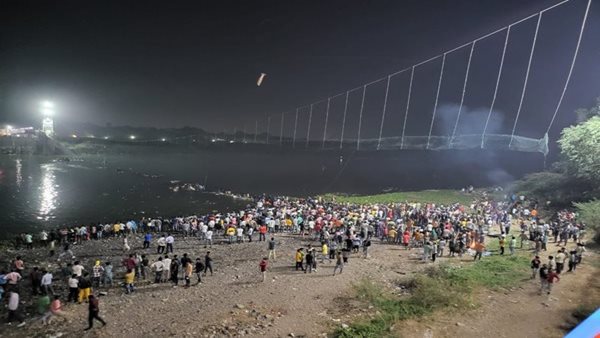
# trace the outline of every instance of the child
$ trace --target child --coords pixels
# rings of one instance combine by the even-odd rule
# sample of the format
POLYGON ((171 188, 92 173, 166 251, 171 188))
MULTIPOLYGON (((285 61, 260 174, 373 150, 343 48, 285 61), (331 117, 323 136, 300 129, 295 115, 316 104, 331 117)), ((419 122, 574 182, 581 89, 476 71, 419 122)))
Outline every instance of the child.
POLYGON ((133 269, 128 269, 124 277, 125 281, 125 285, 124 283, 126 294, 128 294, 134 292, 134 287, 133 283, 134 283, 135 274, 133 269))

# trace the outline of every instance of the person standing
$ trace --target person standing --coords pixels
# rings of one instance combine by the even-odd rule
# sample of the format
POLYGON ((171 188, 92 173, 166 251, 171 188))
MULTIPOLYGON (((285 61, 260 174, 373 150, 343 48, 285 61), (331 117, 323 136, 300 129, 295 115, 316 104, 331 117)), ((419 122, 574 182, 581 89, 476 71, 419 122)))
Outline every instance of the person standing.
POLYGON ((206 251, 206 256, 204 256, 204 274, 206 277, 206 273, 209 269, 210 270, 210 274, 212 277, 213 273, 213 266, 212 264, 213 260, 211 256, 210 255, 210 251, 206 251))
POLYGON ((88 317, 88 326, 85 330, 85 331, 89 330, 93 328, 93 320, 95 319, 99 321, 104 325, 102 326, 106 326, 106 322, 99 316, 99 300, 92 295, 89 295, 88 300, 89 300, 89 304, 88 309, 89 310, 88 317))
POLYGON ((211 248, 212 248, 213 238, 213 232, 212 228, 209 228, 206 233, 205 236, 205 244, 204 248, 207 248, 207 246, 211 248))
POLYGON ((10 324, 13 320, 17 320, 21 323, 17 326, 21 327, 25 325, 25 322, 23 317, 19 312, 19 294, 15 291, 13 290, 9 292, 8 297, 8 318, 7 320, 10 324))
POLYGON ((32 291, 32 295, 38 295, 40 292, 42 275, 38 267, 34 267, 31 272, 29 278, 30 276, 32 291))
POLYGON ((42 289, 46 295, 50 294, 54 295, 54 291, 52 285, 53 276, 51 272, 45 270, 41 270, 43 275, 41 281, 41 285, 42 289))
POLYGON ((501 235, 501 237, 499 239, 500 255, 504 255, 505 247, 505 235, 501 235))
POLYGON ((126 295, 135 291, 134 287, 135 271, 129 268, 124 276, 125 284, 124 282, 125 289, 126 295))
POLYGON ((337 251, 336 254, 335 259, 336 257, 336 264, 333 271, 333 276, 335 276, 337 270, 339 269, 341 275, 342 271, 343 273, 343 268, 344 264, 342 258, 342 257, 339 251, 337 251))
POLYGON ((555 258, 556 264, 556 273, 559 274, 563 271, 564 267, 564 263, 567 257, 565 253, 565 249, 563 247, 558 253, 555 258))
POLYGON ((112 287, 113 283, 113 267, 111 263, 110 262, 106 262, 105 264, 103 278, 103 283, 104 287, 112 287))
POLYGON ((78 290, 79 280, 75 274, 73 274, 68 280, 69 293, 67 301, 75 303, 77 300, 78 290))
POLYGON ((174 238, 171 234, 167 234, 167 236, 165 240, 166 242, 166 253, 173 253, 174 238))
POLYGON ((271 237, 270 241, 268 243, 268 259, 270 259, 272 258, 274 262, 276 259, 276 243, 274 237, 271 237))
POLYGON ((99 260, 98 259, 95 263, 94 267, 92 269, 92 275, 93 287, 99 287, 100 285, 101 279, 104 273, 104 268, 99 260))
POLYGON ((186 260, 184 266, 183 265, 184 270, 184 274, 185 286, 186 288, 190 286, 191 282, 191 276, 193 272, 193 269, 192 264, 190 260, 186 260))
POLYGON ((516 242, 516 237, 514 236, 512 236, 509 242, 509 247, 510 255, 514 255, 515 254, 516 242))
POLYGON ((172 260, 170 259, 168 255, 164 255, 164 257, 162 261, 163 265, 163 269, 162 282, 166 282, 170 280, 171 277, 170 272, 172 260))
POLYGON ((295 255, 296 268, 295 266, 297 272, 299 268, 303 271, 305 271, 305 269, 303 265, 304 257, 303 249, 302 248, 298 248, 295 255))
POLYGON ((166 243, 166 239, 164 235, 161 235, 157 241, 157 254, 161 254, 165 253, 166 243))
POLYGON ((306 263, 306 267, 304 271, 304 273, 312 273, 314 265, 314 257, 313 250, 309 249, 305 257, 306 263))
POLYGON ((268 266, 268 257, 263 257, 259 264, 259 268, 262 275, 262 282, 265 282, 266 280, 266 274, 268 266))
POLYGON ((264 224, 262 224, 259 228, 259 241, 266 241, 267 226, 264 224))
POLYGON ((547 289, 549 270, 547 264, 543 264, 541 268, 539 269, 540 283, 540 295, 547 289))
POLYGON ((483 252, 484 252, 485 248, 486 248, 484 244, 480 242, 477 242, 475 245, 475 249, 476 253, 474 257, 474 260, 478 260, 477 259, 481 260, 483 252))
POLYGON ((89 277, 89 273, 85 272, 84 272, 82 277, 79 277, 79 285, 78 283, 79 291, 79 298, 78 302, 81 303, 86 300, 87 300, 89 295, 91 295, 92 291, 92 283, 90 278, 89 277))
POLYGON ((532 259, 531 264, 532 274, 531 279, 535 279, 536 276, 540 268, 541 262, 539 256, 536 256, 532 259))
POLYGON ((159 257, 158 260, 151 265, 152 270, 155 272, 155 276, 154 283, 160 283, 162 278, 162 274, 164 269, 164 266, 162 261, 162 257, 159 257))
POLYGON ((151 236, 150 232, 147 232, 144 237, 143 248, 145 249, 150 247, 150 245, 152 238, 152 234, 151 236))

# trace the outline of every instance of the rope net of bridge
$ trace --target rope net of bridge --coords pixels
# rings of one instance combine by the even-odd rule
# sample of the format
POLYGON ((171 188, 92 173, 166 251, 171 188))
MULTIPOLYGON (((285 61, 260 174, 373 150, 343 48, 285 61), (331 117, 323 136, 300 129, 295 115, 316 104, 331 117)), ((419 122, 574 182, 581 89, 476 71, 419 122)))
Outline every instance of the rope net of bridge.
MULTIPOLYGON (((357 87, 286 112, 269 115, 263 120, 252 121, 253 131, 247 135, 245 127, 230 137, 238 141, 276 145, 283 147, 314 149, 397 150, 495 149, 548 154, 548 135, 559 111, 571 79, 592 1, 565 0, 560 2, 475 39, 408 67, 357 87), (570 9, 582 19, 571 25, 573 46, 559 46, 562 51, 571 50, 567 60, 568 70, 565 79, 556 85, 560 87, 551 120, 542 132, 529 130, 528 136, 517 134, 520 118, 532 108, 525 109, 528 90, 532 92, 530 81, 535 68, 536 50, 543 34, 544 17, 548 15, 562 15, 556 9, 570 3, 575 5, 570 9), (489 102, 476 102, 481 108, 474 109, 467 105, 467 100, 477 101, 468 95, 474 90, 480 98, 482 87, 488 88, 489 102), (507 112, 498 108, 498 99, 506 88, 518 89, 516 95, 504 94, 503 102, 511 100, 514 106, 507 112), (507 74, 507 59, 514 63, 517 58, 524 64, 520 77, 514 77, 515 71, 507 74), (474 71, 488 70, 481 78, 489 80, 486 84, 470 82, 474 71), (528 46, 525 53, 518 54, 523 48, 511 50, 511 43, 515 39, 528 46), (480 60, 482 51, 494 53, 496 60, 480 60)), ((529 115, 528 125, 542 125, 539 119, 533 124, 529 115)))

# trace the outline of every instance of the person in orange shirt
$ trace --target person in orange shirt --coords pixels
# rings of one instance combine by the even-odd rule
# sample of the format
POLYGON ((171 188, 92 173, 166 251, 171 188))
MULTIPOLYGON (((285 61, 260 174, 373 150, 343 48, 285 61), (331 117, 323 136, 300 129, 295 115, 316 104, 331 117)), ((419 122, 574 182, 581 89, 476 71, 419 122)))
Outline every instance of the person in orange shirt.
POLYGON ((477 259, 481 260, 482 254, 483 252, 486 248, 484 244, 480 242, 477 242, 475 245, 475 249, 476 253, 474 257, 474 260, 478 260, 477 259))

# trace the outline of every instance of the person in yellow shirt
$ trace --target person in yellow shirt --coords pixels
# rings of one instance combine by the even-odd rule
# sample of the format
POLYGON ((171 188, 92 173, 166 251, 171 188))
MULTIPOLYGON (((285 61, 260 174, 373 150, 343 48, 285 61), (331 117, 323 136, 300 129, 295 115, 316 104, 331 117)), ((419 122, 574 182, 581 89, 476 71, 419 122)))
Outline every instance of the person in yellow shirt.
POLYGON ((113 231, 116 237, 118 237, 120 233, 121 229, 121 226, 119 222, 117 220, 113 226, 113 231))
POLYGON ((329 249, 327 243, 328 242, 323 241, 322 246, 321 259, 321 263, 324 263, 324 260, 327 259, 329 263, 331 260, 329 256, 329 249))
POLYGON ((235 227, 231 226, 227 228, 226 233, 228 240, 230 244, 234 242, 235 234, 236 236, 236 231, 235 227))
POLYGON ((388 235, 388 242, 392 242, 393 243, 397 235, 397 231, 393 227, 389 230, 388 235))
POLYGON ((303 271, 305 271, 305 269, 303 265, 304 257, 304 253, 302 248, 300 248, 296 251, 295 258, 296 266, 296 270, 297 272, 299 268, 303 271))
POLYGON ((134 284, 135 274, 133 269, 128 269, 124 277, 125 281, 125 288, 126 294, 128 294, 134 292, 134 284))

